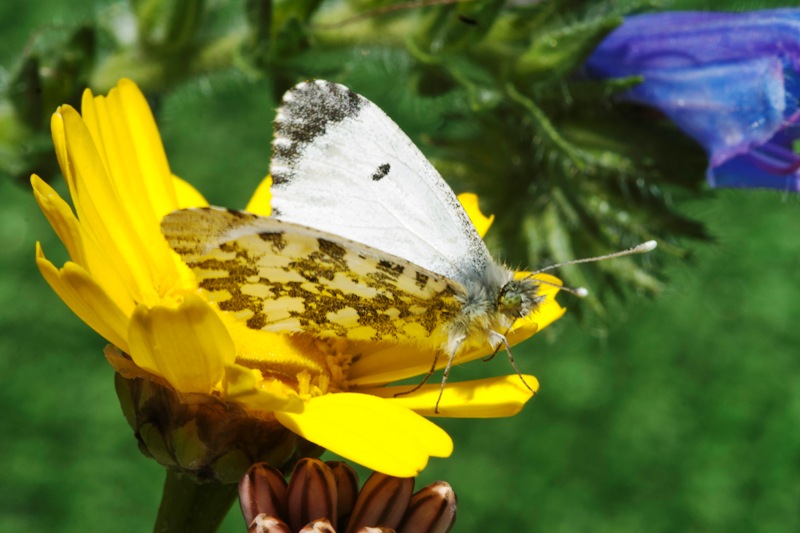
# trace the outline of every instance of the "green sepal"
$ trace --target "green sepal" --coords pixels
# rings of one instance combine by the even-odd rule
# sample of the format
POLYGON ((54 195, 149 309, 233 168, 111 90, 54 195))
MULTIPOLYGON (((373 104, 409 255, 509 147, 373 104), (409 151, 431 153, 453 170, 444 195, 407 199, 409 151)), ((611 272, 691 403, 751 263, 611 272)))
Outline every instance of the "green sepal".
POLYGON ((140 378, 128 379, 117 374, 115 378, 120 404, 143 453, 166 467, 173 468, 199 482, 237 483, 249 466, 257 462, 266 462, 280 469, 290 469, 299 458, 305 456, 318 456, 323 450, 309 445, 300 437, 284 427, 269 413, 258 411, 252 412, 235 403, 222 401, 219 397, 199 394, 183 395, 156 380, 140 378))

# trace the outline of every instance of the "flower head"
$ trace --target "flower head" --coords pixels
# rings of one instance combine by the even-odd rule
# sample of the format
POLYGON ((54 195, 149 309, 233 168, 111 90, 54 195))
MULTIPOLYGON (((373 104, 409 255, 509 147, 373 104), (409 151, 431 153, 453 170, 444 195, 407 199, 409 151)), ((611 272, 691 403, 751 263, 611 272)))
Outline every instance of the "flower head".
POLYGON ((647 14, 629 17, 598 46, 586 63, 587 73, 597 77, 643 76, 643 81, 625 93, 626 99, 658 108, 707 150, 709 156, 708 179, 712 186, 731 187, 756 187, 800 191, 800 157, 793 150, 793 142, 800 137, 798 104, 800 63, 800 9, 779 9, 744 13, 681 12, 647 14))
MULTIPOLYGON (((105 97, 84 93, 81 115, 69 106, 61 106, 53 116, 52 131, 58 159, 69 188, 75 212, 38 176, 32 176, 35 197, 72 258, 60 269, 50 263, 37 243, 36 262, 46 281, 77 315, 112 344, 104 352, 117 373, 122 407, 144 449, 163 464, 183 469, 200 477, 233 481, 255 461, 268 460, 275 466, 290 465, 298 456, 318 454, 323 447, 380 472, 403 477, 415 476, 432 456, 449 456, 453 443, 445 432, 422 416, 432 416, 440 385, 427 385, 410 394, 394 397, 410 387, 386 387, 390 382, 426 373, 435 354, 412 345, 322 340, 303 334, 287 335, 252 329, 215 305, 198 286, 194 275, 169 248, 158 227, 163 216, 176 209, 208 205, 192 186, 171 174, 155 122, 142 94, 132 82, 124 79, 105 97), (241 439, 219 439, 222 426, 226 435, 241 435, 241 439), (248 438, 268 443, 267 448, 247 442, 248 438)), ((515 374, 509 376, 448 385, 439 408, 440 416, 491 417, 515 415, 533 394, 515 374)), ((540 274, 550 285, 542 285, 543 303, 537 313, 517 322, 509 335, 510 342, 520 342, 559 317, 565 312, 554 300, 559 280, 540 274)), ((269 179, 255 192, 247 210, 269 215, 269 179)), ((461 198, 479 229, 485 232, 492 220, 479 213, 475 196, 461 198)), ((459 363, 486 355, 486 350, 462 355, 459 363)), ((525 375, 526 382, 536 390, 536 379, 525 375)))
POLYGON ((297 464, 287 485, 281 472, 266 464, 258 464, 251 467, 239 483, 240 502, 245 521, 252 533, 323 531, 329 532, 390 531, 422 533, 445 533, 451 529, 456 520, 456 497, 449 484, 440 481, 433 483, 414 493, 414 479, 394 477, 376 473, 371 476, 359 492, 357 475, 347 464, 340 462, 323 462, 316 459, 304 459, 297 464))

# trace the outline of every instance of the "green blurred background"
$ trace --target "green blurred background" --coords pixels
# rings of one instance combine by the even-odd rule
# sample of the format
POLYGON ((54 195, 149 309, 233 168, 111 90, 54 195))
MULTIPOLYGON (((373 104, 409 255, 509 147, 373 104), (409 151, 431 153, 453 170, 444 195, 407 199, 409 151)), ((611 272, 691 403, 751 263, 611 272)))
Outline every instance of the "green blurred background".
MULTIPOLYGON (((800 531, 800 237, 800 204, 797 197, 764 191, 720 190, 674 207, 704 223, 715 242, 684 244, 694 252, 690 261, 667 260, 667 288, 656 298, 633 297, 612 306, 607 327, 567 316, 514 351, 522 370, 537 375, 542 389, 519 416, 498 420, 440 420, 457 445, 451 459, 433 460, 417 481, 419 486, 441 478, 451 483, 460 498, 457 531, 800 531)), ((0 180, 0 372, 0 531, 144 531, 151 528, 159 504, 163 468, 141 455, 116 401, 112 371, 101 354, 105 342, 70 313, 39 276, 33 260, 36 239, 57 265, 67 256, 36 206, 28 187, 0 180)), ((228 75, 206 77, 181 85, 160 99, 157 118, 173 171, 196 185, 213 204, 241 208, 267 170, 274 102, 265 82, 228 75)), ((32 31, 48 23, 89 19, 102 5, 51 1, 14 1, 0 5, 0 65, 10 68, 32 31)), ((454 369, 451 380, 510 373, 503 356, 493 361, 454 369)), ((236 507, 223 525, 222 531, 245 531, 236 507)), ((439 128, 442 119, 417 117, 417 129, 439 128)), ((567 308, 577 305, 568 294, 559 298, 567 308)), ((62 195, 65 188, 60 178, 53 180, 62 195)), ((755 3, 738 3, 736 7, 756 7, 755 3)))

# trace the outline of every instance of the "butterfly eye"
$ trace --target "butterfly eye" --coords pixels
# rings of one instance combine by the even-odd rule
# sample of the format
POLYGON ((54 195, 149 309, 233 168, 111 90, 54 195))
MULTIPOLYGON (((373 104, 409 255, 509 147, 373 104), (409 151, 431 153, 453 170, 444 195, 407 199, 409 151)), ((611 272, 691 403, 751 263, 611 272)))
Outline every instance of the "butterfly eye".
POLYGON ((502 311, 518 309, 522 303, 522 298, 521 294, 514 292, 506 291, 499 297, 498 308, 502 311))
POLYGON ((502 288, 498 296, 497 303, 497 307, 500 312, 517 316, 519 315, 525 299, 525 297, 522 290, 523 288, 518 281, 511 281, 502 288))

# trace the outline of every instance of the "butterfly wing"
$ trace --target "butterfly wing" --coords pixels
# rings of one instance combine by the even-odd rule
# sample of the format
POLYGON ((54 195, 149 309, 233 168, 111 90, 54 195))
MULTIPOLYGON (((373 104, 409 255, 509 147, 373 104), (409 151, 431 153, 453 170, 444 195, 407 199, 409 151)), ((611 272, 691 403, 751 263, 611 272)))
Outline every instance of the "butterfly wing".
POLYGON ((305 332, 324 337, 341 337, 360 340, 412 340, 440 344, 446 336, 446 325, 461 309, 456 297, 463 288, 445 278, 404 260, 334 235, 272 218, 262 217, 248 213, 217 208, 177 210, 163 218, 162 231, 170 245, 194 271, 201 287, 220 309, 232 313, 251 328, 277 332, 305 332))
POLYGON ((322 230, 402 258, 425 269, 464 283, 479 276, 491 260, 489 253, 454 193, 424 156, 394 122, 374 104, 344 86, 319 80, 299 84, 286 93, 276 116, 271 169, 273 218, 322 230))

